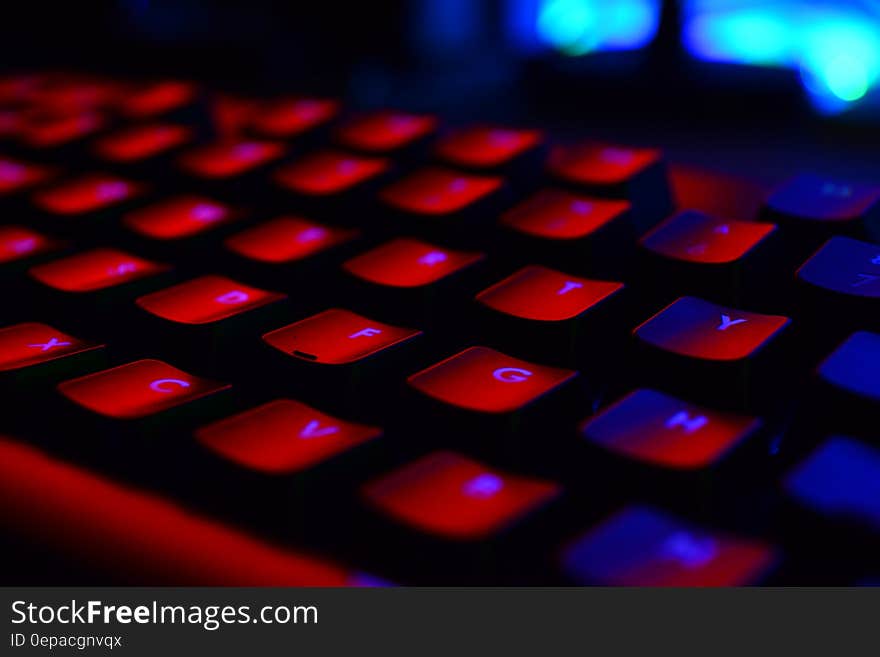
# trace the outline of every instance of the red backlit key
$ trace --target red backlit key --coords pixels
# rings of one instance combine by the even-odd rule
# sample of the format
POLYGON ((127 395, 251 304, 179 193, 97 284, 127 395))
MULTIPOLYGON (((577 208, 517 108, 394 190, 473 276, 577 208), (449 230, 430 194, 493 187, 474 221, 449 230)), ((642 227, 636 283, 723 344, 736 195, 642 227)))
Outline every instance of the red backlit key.
POLYGON ((460 313, 454 304, 472 290, 475 277, 479 275, 477 264, 486 258, 482 253, 454 250, 411 238, 398 238, 352 258, 343 264, 343 268, 349 275, 347 280, 350 303, 356 307, 363 307, 398 321, 430 324, 438 322, 452 322, 460 313))
POLYGON ((307 258, 350 241, 359 234, 357 230, 329 226, 296 216, 284 216, 260 224, 229 237, 225 242, 227 248, 237 255, 257 262, 275 265, 293 263, 307 258))
POLYGON ((298 396, 329 410, 374 421, 383 409, 395 401, 396 384, 411 362, 419 346, 421 331, 383 323, 347 310, 330 309, 263 335, 262 339, 268 347, 263 354, 264 372, 277 374, 276 379, 298 396))
POLYGON ((544 189, 502 214, 500 224, 507 229, 506 238, 511 249, 518 252, 527 251, 531 258, 550 264, 562 265, 575 271, 585 271, 588 262, 596 267, 613 256, 616 261, 626 254, 635 235, 630 215, 630 204, 626 201, 599 199, 554 189, 544 189))
POLYGON ((53 214, 67 216, 84 214, 120 205, 141 195, 145 190, 144 186, 115 176, 100 174, 87 174, 35 194, 33 198, 37 207, 53 214))
POLYGON ((351 259, 343 264, 343 268, 351 274, 363 280, 374 284, 396 288, 413 288, 431 285, 483 259, 484 255, 479 253, 459 251, 438 247, 423 241, 409 238, 398 238, 351 259))
POLYGON ((123 217, 123 223, 134 232, 154 240, 177 240, 193 237, 214 229, 235 219, 238 215, 228 206, 205 197, 195 196, 179 196, 131 212, 123 217))
MULTIPOLYGON (((584 450, 584 466, 603 473, 615 472, 613 478, 626 493, 642 492, 646 495, 656 496, 684 488, 703 506, 711 501, 720 481, 709 477, 723 469, 731 470, 737 461, 745 465, 744 455, 748 447, 760 447, 755 439, 762 422, 753 417, 711 410, 650 389, 638 389, 584 422, 580 430, 587 446, 600 448, 584 450)), ((758 470, 752 467, 750 471, 754 475, 758 470)))
POLYGON ((199 147, 184 154, 179 158, 180 167, 188 174, 207 180, 222 180, 236 177, 255 170, 281 157, 284 152, 284 147, 281 143, 261 141, 227 141, 199 147))
POLYGON ((258 135, 272 139, 288 139, 298 137, 328 122, 339 113, 339 103, 333 99, 301 97, 273 101, 266 106, 256 112, 252 120, 251 127, 258 135))
POLYGON ((331 309, 264 335, 263 340, 271 346, 285 353, 306 361, 330 365, 350 364, 369 357, 420 335, 421 331, 384 324, 349 311, 340 309, 331 309))
POLYGON ((391 152, 411 146, 433 133, 437 124, 436 116, 420 115, 389 111, 380 111, 349 120, 336 131, 336 138, 344 146, 358 150, 370 152, 391 152))
POLYGON ((187 404, 229 389, 229 385, 193 376, 158 360, 144 359, 58 384, 58 391, 69 400, 93 413, 119 420, 133 420, 163 412, 183 404, 187 404))
POLYGON ((577 374, 573 371, 539 365, 517 359, 485 347, 472 347, 410 376, 407 381, 412 388, 433 399, 448 405, 480 413, 501 414, 517 411, 564 384, 577 374))
POLYGON ((34 186, 47 180, 52 174, 52 170, 44 166, 27 163, 4 157, 0 157, 0 196, 9 195, 34 186))
POLYGON ((421 170, 386 188, 381 193, 381 198, 388 204, 400 210, 418 215, 440 216, 456 213, 499 189, 502 182, 500 178, 465 174, 446 169, 432 168, 421 170))
POLYGON ((92 292, 119 285, 168 271, 170 266, 160 263, 149 261, 117 249, 107 248, 98 248, 33 267, 29 270, 30 276, 44 285, 60 291, 77 293, 92 292))
POLYGON ((149 313, 172 322, 196 325, 217 322, 284 299, 286 295, 250 287, 221 276, 207 275, 141 297, 136 300, 138 306, 149 313))
POLYGON ((541 143, 543 136, 541 132, 536 130, 522 130, 488 126, 476 126, 455 131, 441 139, 435 149, 438 156, 450 164, 467 168, 482 169, 499 168, 510 164, 528 152, 533 150, 541 143))
POLYGON ((103 351, 103 345, 86 342, 45 324, 28 322, 0 328, 0 383, 16 388, 12 393, 30 391, 36 386, 53 383, 72 374, 84 372, 99 365, 103 351))
POLYGON ((198 441, 208 449, 238 466, 264 473, 279 475, 302 472, 342 455, 367 442, 378 438, 382 433, 381 429, 336 418, 297 401, 286 399, 279 399, 198 429, 195 434, 198 441))
POLYGON ((563 554, 563 569, 578 584, 613 586, 667 586, 671 587, 742 586, 760 583, 776 565, 779 555, 773 547, 757 540, 727 535, 695 527, 668 514, 648 507, 631 506, 616 514, 574 542, 563 554))
POLYGON ((557 146, 551 150, 548 160, 548 168, 551 174, 559 180, 573 186, 595 194, 627 199, 631 201, 644 228, 666 215, 673 207, 662 154, 659 150, 647 148, 632 148, 594 142, 586 142, 580 144, 557 146))
POLYGON ((112 162, 123 164, 135 163, 162 155, 177 148, 190 141, 194 135, 191 128, 181 125, 156 123, 136 126, 108 135, 97 141, 94 147, 95 152, 103 159, 112 162))
POLYGON ((363 496, 369 504, 385 515, 418 531, 455 541, 478 541, 492 538, 551 502, 562 490, 553 482, 499 472, 453 452, 434 452, 400 469, 368 483, 363 489, 363 496))
POLYGON ((51 252, 60 245, 55 241, 42 234, 23 226, 12 225, 0 226, 0 266, 8 263, 26 260, 51 252))
POLYGON ((274 175, 275 182, 283 188, 298 194, 309 196, 323 196, 347 192, 375 178, 388 170, 390 162, 384 158, 357 156, 335 151, 325 150, 313 154, 281 168, 274 175))
POLYGON ((644 269, 643 276, 648 284, 662 285, 672 290, 719 296, 732 302, 738 301, 746 289, 751 294, 766 290, 773 280, 766 274, 769 267, 778 263, 778 255, 770 242, 777 228, 774 224, 719 219, 696 211, 683 211, 664 222, 640 239, 644 269))
POLYGON ((744 403, 743 396, 748 388, 754 395, 761 384, 766 385, 774 379, 770 360, 778 349, 778 337, 791 321, 787 317, 761 314, 719 306, 695 297, 682 297, 633 330, 637 341, 646 347, 643 351, 645 358, 639 357, 634 361, 648 369, 656 369, 661 380, 657 384, 681 384, 697 393, 705 394, 714 388, 719 394, 719 402, 727 405, 744 403), (675 376, 669 376, 668 372, 676 372, 675 376))
POLYGON ((146 84, 127 91, 121 99, 119 106, 119 111, 130 118, 139 119, 151 118, 177 110, 193 102, 198 94, 197 86, 189 82, 172 80, 165 80, 146 84))
POLYGON ((38 149, 56 148, 68 145, 99 132, 106 124, 105 119, 99 114, 92 112, 75 114, 67 114, 45 117, 35 117, 27 120, 22 127, 21 136, 22 143, 29 148, 38 149))
POLYGON ((16 441, 0 438, 0 497, 19 500, 17 504, 0 506, 0 523, 5 534, 16 537, 84 567, 111 576, 113 582, 144 585, 321 586, 375 585, 379 580, 293 549, 274 545, 181 506, 179 502, 150 494, 47 456, 39 450, 16 441), (70 518, 76 518, 78 531, 70 532, 70 518))
POLYGON ((618 315, 616 307, 624 287, 623 283, 582 278, 537 265, 533 265, 521 269, 476 295, 479 314, 478 320, 486 339, 502 340, 507 348, 526 352, 537 358, 572 363, 582 360, 587 342, 608 349, 608 343, 603 337, 608 321, 618 315))

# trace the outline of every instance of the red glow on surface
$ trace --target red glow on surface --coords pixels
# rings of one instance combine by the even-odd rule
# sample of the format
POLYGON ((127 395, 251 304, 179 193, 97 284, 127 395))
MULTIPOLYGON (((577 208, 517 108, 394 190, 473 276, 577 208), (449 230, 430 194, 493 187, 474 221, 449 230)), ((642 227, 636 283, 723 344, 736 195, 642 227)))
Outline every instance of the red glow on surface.
POLYGON ((21 133, 21 140, 30 147, 37 148, 45 148, 58 147, 96 132, 105 126, 105 120, 100 114, 90 113, 68 114, 57 116, 36 118, 25 121, 21 133))
POLYGON ((430 397, 461 408, 488 413, 502 413, 515 411, 563 384, 576 375, 574 371, 539 365, 511 357, 486 347, 471 347, 409 377, 407 381, 410 386, 430 397))
POLYGON ((196 85, 184 81, 166 80, 146 84, 138 88, 127 91, 122 98, 119 107, 122 113, 132 118, 143 118, 154 117, 186 105, 194 99, 197 93, 196 85))
POLYGON ((159 317, 175 322, 187 324, 205 324, 222 320, 285 298, 284 294, 263 290, 245 285, 223 276, 207 275, 155 292, 139 297, 136 301, 138 306, 159 317))
POLYGON ((522 130, 485 126, 476 126, 456 131, 443 138, 436 147, 437 155, 453 165, 478 168, 489 168, 503 165, 538 145, 544 136, 538 130, 522 130))
POLYGON ((40 192, 34 195, 34 202, 39 208, 55 214, 64 215, 76 215, 104 209, 132 199, 140 195, 146 190, 146 186, 109 175, 99 174, 87 174, 80 177, 40 192))
POLYGON ((36 165, 9 158, 2 157, 0 161, 0 195, 12 193, 32 186, 48 179, 53 173, 52 169, 40 165, 36 165))
POLYGON ((659 161, 662 153, 655 149, 631 148, 602 143, 588 142, 580 144, 554 147, 551 151, 548 162, 548 168, 551 173, 559 178, 575 183, 591 185, 612 185, 626 182, 649 166, 659 161))
POLYGON ((623 283, 586 279, 573 276, 541 266, 528 266, 481 292, 476 297, 477 301, 494 310, 520 318, 541 321, 563 321, 576 317, 623 288, 623 283))
POLYGON ((0 226, 0 264, 26 258, 53 250, 58 244, 43 235, 26 227, 14 225, 0 226))
POLYGON ((356 230, 321 224, 310 220, 294 216, 285 216, 265 222, 227 238, 225 242, 227 248, 237 254, 256 261, 275 264, 298 261, 320 252, 351 240, 360 233, 356 230))
POLYGON ((401 210, 426 215, 441 215, 459 211, 499 189, 503 179, 496 177, 471 175, 440 168, 425 168, 383 189, 380 194, 383 201, 401 210))
POLYGON ((640 339, 658 348, 685 356, 718 361, 731 361, 749 357, 790 323, 790 319, 784 316, 766 315, 718 306, 694 297, 681 297, 635 329, 634 334, 640 339))
POLYGON ((117 249, 107 248, 98 248, 32 267, 29 271, 31 277, 50 287, 67 292, 88 292, 108 288, 169 270, 171 266, 143 259, 117 249))
POLYGON ((95 151, 100 157, 113 162, 127 163, 147 159, 168 151, 189 141, 193 135, 192 129, 186 126, 170 124, 150 124, 132 127, 105 137, 98 141, 95 146, 95 151))
POLYGON ((560 190, 547 189, 539 192, 502 215, 501 224, 520 232, 541 238, 558 240, 579 239, 591 234, 618 218, 630 209, 630 203, 623 201, 597 199, 574 194, 560 190))
POLYGON ((298 472, 309 468, 381 435, 381 429, 338 419, 295 400, 279 399, 203 427, 196 431, 196 438, 205 446, 219 455, 244 467, 263 472, 278 474, 298 472))
POLYGON ((104 346, 83 341, 42 323, 22 323, 0 329, 0 371, 14 370, 101 348, 104 346))
POLYGON ((283 167, 274 174, 274 178, 278 184, 294 192, 309 195, 326 195, 342 192, 379 175, 390 167, 389 159, 357 156, 335 151, 326 150, 313 154, 283 167))
POLYGON ((397 238, 343 263, 343 268, 351 274, 371 283, 400 288, 412 288, 431 284, 455 273, 483 259, 485 254, 460 251, 437 247, 424 241, 408 238, 397 238))
POLYGON ((241 141, 231 140, 202 146, 181 155, 178 161, 183 170, 193 175, 207 179, 219 179, 230 178, 244 174, 281 157, 284 153, 284 145, 278 142, 256 141, 241 141))
POLYGON ((375 152, 392 151, 412 143, 433 132, 437 124, 436 117, 429 115, 419 115, 390 111, 381 111, 354 118, 343 125, 336 131, 336 137, 343 145, 360 150, 375 152))
POLYGON ((227 206, 208 198, 197 196, 178 196, 131 212, 124 216, 123 223, 132 230, 147 237, 160 240, 170 240, 190 237, 208 231, 237 217, 236 213, 227 206))
POLYGON ((560 486, 553 482, 512 475, 490 469, 477 462, 452 452, 435 452, 369 483, 362 490, 367 501, 382 512, 419 530, 456 540, 475 540, 490 537, 529 513, 545 505, 561 491, 560 486))
POLYGON ((263 341, 283 352, 303 360, 332 365, 352 363, 421 335, 421 331, 382 323, 343 309, 331 309, 263 335, 263 341))
POLYGON ((279 100, 271 103, 256 112, 252 120, 252 127, 261 134, 273 138, 291 138, 302 134, 328 121, 338 114, 340 107, 338 102, 331 99, 302 97, 279 100))
POLYGON ((286 548, 271 545, 179 506, 158 496, 103 478, 52 458, 34 448, 0 437, 0 493, 4 499, 16 499, 18 503, 0 505, 0 519, 5 531, 56 550, 68 557, 91 564, 134 584, 165 585, 285 586, 340 586, 357 583, 357 574, 335 564, 286 548))
POLYGON ((58 385, 59 392, 72 401, 95 413, 118 419, 138 419, 228 389, 229 385, 193 376, 158 360, 144 359, 67 381, 58 385))

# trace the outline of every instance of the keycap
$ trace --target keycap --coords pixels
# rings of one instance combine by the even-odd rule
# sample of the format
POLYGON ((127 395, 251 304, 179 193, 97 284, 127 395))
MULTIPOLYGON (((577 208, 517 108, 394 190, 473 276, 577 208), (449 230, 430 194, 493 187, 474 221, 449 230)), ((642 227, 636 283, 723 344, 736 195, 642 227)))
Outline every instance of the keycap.
POLYGON ((842 338, 847 332, 857 328, 875 328, 880 330, 877 308, 880 303, 880 246, 841 236, 835 236, 830 239, 797 270, 798 294, 797 309, 813 329, 837 339, 842 338))
POLYGON ((546 428, 546 418, 554 417, 554 423, 564 422, 578 390, 569 383, 578 375, 575 371, 525 361, 483 346, 472 346, 409 376, 407 383, 412 392, 404 410, 426 440, 435 439, 450 444, 463 444, 468 450, 517 466, 527 459, 534 465, 543 457, 555 454, 554 445, 548 443, 541 454, 522 446, 526 436, 546 428))
POLYGON ((795 235, 799 234, 809 239, 821 239, 835 233, 841 233, 874 241, 880 240, 880 187, 840 180, 835 178, 811 174, 801 174, 787 181, 771 193, 764 206, 764 215, 792 230, 795 235))
MULTIPOLYGON (((828 438, 787 474, 783 482, 784 491, 799 509, 806 512, 799 520, 804 523, 812 523, 811 535, 815 537, 814 549, 827 549, 843 551, 854 559, 857 543, 845 541, 847 531, 876 538, 880 531, 880 450, 856 439, 839 435, 828 438)), ((872 559, 876 552, 867 555, 872 559)))
POLYGON ((6 157, 0 157, 0 199, 32 188, 37 185, 46 181, 53 175, 54 171, 49 167, 30 163, 6 157))
POLYGON ((494 213, 503 201, 501 192, 503 181, 499 177, 468 174, 440 167, 430 167, 419 170, 381 190, 378 197, 386 207, 385 214, 389 217, 392 227, 429 236, 456 236, 465 241, 472 242, 476 234, 494 218, 494 213), (389 215, 388 209, 395 212, 389 215))
POLYGON ((147 335, 146 340, 156 343, 159 353, 195 369, 217 375, 230 367, 231 355, 235 353, 237 342, 253 335, 285 318, 284 309, 285 294, 249 286, 224 276, 205 275, 138 297, 135 302, 138 308, 148 315, 149 322, 139 322, 138 329, 147 335))
POLYGON ((429 454, 416 461, 367 483, 362 490, 365 501, 380 512, 418 532, 423 532, 451 541, 478 541, 490 539, 548 504, 562 492, 557 483, 501 472, 454 452, 441 451, 429 454))
POLYGON ((183 244, 189 244, 196 248, 203 243, 206 237, 222 237, 217 233, 223 233, 244 215, 231 206, 206 196, 194 195, 181 195, 171 197, 132 211, 122 216, 122 224, 136 235, 148 239, 142 246, 161 253, 164 244, 167 250, 183 244))
POLYGON ((875 420, 880 409, 880 379, 878 375, 880 364, 880 334, 860 330, 850 336, 819 364, 817 371, 820 386, 816 397, 809 406, 811 413, 811 424, 829 430, 834 428, 870 437, 880 437, 880 429, 875 420))
POLYGON ((20 141, 28 149, 47 157, 46 149, 68 148, 77 144, 86 138, 95 135, 107 125, 106 119, 99 113, 88 111, 80 113, 40 116, 35 116, 26 120, 20 131, 20 141))
POLYGON ((785 265, 780 248, 775 248, 773 237, 777 227, 773 224, 722 219, 695 211, 683 211, 669 218, 640 239, 643 281, 655 289, 655 294, 667 296, 675 292, 684 292, 716 299, 719 303, 734 303, 757 296, 774 284, 775 278, 769 273, 785 265))
POLYGON ((298 139, 333 119, 339 113, 340 107, 338 101, 326 98, 308 97, 293 97, 271 101, 254 113, 250 127, 258 136, 271 139, 298 139))
POLYGON ((75 404, 95 414, 118 420, 135 420, 166 411, 178 406, 191 403, 229 389, 230 385, 194 376, 158 360, 143 359, 60 383, 58 387, 59 393, 75 404))
POLYGON ((296 290, 297 302, 304 305, 313 300, 326 301, 329 284, 306 289, 301 284, 302 276, 311 274, 324 275, 357 249, 362 234, 360 230, 322 223, 299 215, 284 215, 255 225, 225 238, 224 243, 231 265, 252 280, 287 290, 296 290))
POLYGON ((761 439, 762 422, 758 418, 710 409, 655 390, 643 388, 633 391, 583 422, 578 430, 583 441, 577 455, 579 464, 573 473, 589 479, 589 473, 607 478, 607 485, 628 496, 639 495, 675 506, 693 509, 717 508, 725 503, 724 493, 733 486, 742 489, 744 475, 755 481, 770 474, 768 465, 769 444, 761 439))
MULTIPOLYGON (((124 207, 131 201, 146 192, 146 186, 112 175, 97 173, 93 174, 85 174, 35 193, 32 198, 38 209, 58 217, 74 217, 124 207)), ((62 222, 55 222, 53 226, 62 226, 62 222)), ((85 228, 80 225, 77 230, 85 228)))
POLYGON ((370 415, 380 412, 382 403, 390 403, 395 395, 390 382, 409 363, 422 331, 415 329, 387 324, 345 309, 332 308, 262 335, 262 339, 269 348, 271 358, 265 359, 268 370, 279 373, 279 380, 307 400, 325 400, 330 410, 370 415))
POLYGON ((574 583, 609 586, 654 586, 675 587, 742 586, 761 583, 769 576, 779 560, 779 551, 763 541, 696 527, 665 512, 644 506, 630 506, 620 511, 572 543, 562 554, 562 568, 574 583))
POLYGON ((82 293, 93 292, 124 284, 171 270, 170 265, 147 260, 123 251, 111 248, 97 248, 32 267, 29 271, 30 276, 44 285, 59 291, 71 293, 82 293))
POLYGON ((412 238, 397 238, 350 259, 342 264, 343 270, 349 274, 347 291, 350 302, 388 317, 406 318, 420 325, 437 321, 454 321, 458 313, 451 303, 464 298, 469 286, 473 288, 477 266, 486 257, 483 253, 450 249, 412 238))
POLYGON ((391 162, 386 158, 355 155, 332 150, 322 150, 306 156, 282 167, 273 174, 275 182, 284 190, 310 198, 328 198, 351 193, 364 187, 368 182, 373 181, 387 171, 391 162))
POLYGON ((576 272, 595 275, 619 275, 625 267, 636 236, 631 220, 630 205, 626 201, 599 199, 556 189, 543 189, 502 214, 499 223, 505 230, 505 244, 508 253, 528 253, 531 260, 549 266, 562 267, 576 272))
POLYGON ((550 150, 547 165, 550 174, 558 180, 586 193, 630 200, 643 222, 644 227, 666 215, 673 208, 665 171, 662 152, 651 148, 633 148, 598 142, 588 141, 580 143, 556 146, 550 150))
POLYGON ((695 297, 681 297, 633 330, 637 345, 633 361, 644 378, 658 386, 674 388, 678 392, 697 395, 699 401, 717 402, 727 407, 752 407, 768 390, 762 389, 776 382, 788 363, 778 339, 791 320, 784 316, 760 314, 717 305, 695 297))
POLYGON ((583 278, 538 265, 529 265, 476 294, 475 301, 479 311, 477 320, 486 340, 504 344, 506 348, 532 354, 535 358, 571 364, 586 362, 590 354, 589 343, 603 351, 611 347, 606 339, 614 321, 621 318, 620 298, 624 289, 624 283, 583 278))
POLYGON ((179 110, 194 102, 198 94, 198 90, 195 84, 180 80, 159 80, 138 85, 128 90, 119 99, 118 110, 124 115, 133 119, 153 119, 179 110))
POLYGON ((104 364, 104 345, 80 339, 46 324, 34 322, 26 322, 0 328, 0 382, 7 396, 11 395, 15 398, 24 393, 30 393, 39 388, 45 388, 72 375, 84 373, 98 368, 104 364))
POLYGON ((352 118, 339 127, 335 133, 336 140, 345 147, 372 153, 389 153, 402 150, 416 145, 434 132, 437 124, 437 119, 433 116, 391 111, 380 111, 352 118))
POLYGON ((73 570, 90 570, 101 574, 95 581, 123 584, 137 584, 258 586, 263 585, 318 586, 375 585, 377 580, 323 558, 315 557, 291 548, 274 545, 181 505, 178 501, 159 496, 53 458, 31 445, 0 437, 0 491, 5 499, 18 499, 17 505, 3 505, 0 516, 4 533, 34 543, 44 552, 73 564, 73 570), (78 531, 70 532, 70 518, 76 518, 78 531))
POLYGON ((194 136, 194 131, 187 126, 167 123, 151 123, 129 127, 105 136, 95 142, 93 150, 101 159, 118 164, 129 164, 140 163, 169 153, 190 142, 194 136))
POLYGON ((203 180, 228 180, 256 170, 280 158, 284 153, 284 147, 281 143, 266 141, 224 141, 197 147, 182 154, 178 160, 179 165, 185 173, 203 180))
POLYGON ((60 242, 41 233, 20 225, 2 225, 0 229, 0 266, 5 268, 12 264, 23 262, 31 262, 35 259, 58 250, 61 246, 60 242))
POLYGON ((527 155, 536 152, 543 140, 543 134, 538 130, 508 128, 482 125, 478 125, 453 131, 439 140, 435 148, 435 152, 439 158, 454 166, 475 169, 494 169, 505 168, 509 170, 527 155))
POLYGON ((267 403, 200 428, 194 434, 199 443, 215 454, 239 467, 264 474, 280 476, 302 473, 330 460, 336 459, 381 436, 381 428, 347 421, 325 413, 293 399, 277 399, 267 403))

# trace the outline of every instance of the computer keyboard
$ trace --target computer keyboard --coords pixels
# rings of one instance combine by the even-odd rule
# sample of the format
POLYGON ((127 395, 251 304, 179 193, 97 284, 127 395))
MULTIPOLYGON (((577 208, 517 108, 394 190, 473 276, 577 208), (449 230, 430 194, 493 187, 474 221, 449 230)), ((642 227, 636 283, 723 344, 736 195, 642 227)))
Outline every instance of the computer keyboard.
POLYGON ((62 583, 293 585, 660 585, 855 584, 880 576, 880 186, 797 172, 766 195, 755 217, 712 212, 711 201, 738 195, 737 182, 706 173, 692 194, 678 183, 682 169, 657 147, 560 138, 534 126, 448 124, 437 116, 400 110, 358 111, 335 99, 311 97, 235 97, 178 80, 124 81, 70 74, 38 73, 0 79, 0 394, 0 530, 19 554, 36 554, 34 564, 4 563, 7 582, 34 583, 49 563, 62 583))

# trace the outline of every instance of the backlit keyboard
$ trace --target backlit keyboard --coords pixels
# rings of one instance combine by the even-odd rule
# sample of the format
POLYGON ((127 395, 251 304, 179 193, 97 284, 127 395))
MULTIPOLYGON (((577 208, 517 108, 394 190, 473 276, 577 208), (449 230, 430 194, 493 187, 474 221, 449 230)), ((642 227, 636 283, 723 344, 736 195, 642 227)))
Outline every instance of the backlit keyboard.
POLYGON ((880 575, 880 186, 795 171, 775 188, 682 166, 654 146, 555 136, 543 126, 460 123, 400 108, 368 111, 325 96, 234 97, 181 80, 125 81, 59 73, 0 83, 0 396, 0 529, 12 556, 0 568, 6 582, 48 583, 384 585, 388 584, 669 585, 851 584, 880 575), (744 196, 754 200, 754 213, 741 212, 744 196))

